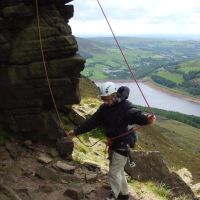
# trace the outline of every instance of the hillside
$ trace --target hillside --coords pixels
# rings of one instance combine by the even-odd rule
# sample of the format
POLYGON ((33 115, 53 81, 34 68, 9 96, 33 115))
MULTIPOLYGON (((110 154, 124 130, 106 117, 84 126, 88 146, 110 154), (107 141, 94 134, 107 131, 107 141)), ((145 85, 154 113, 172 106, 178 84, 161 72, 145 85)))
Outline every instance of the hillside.
MULTIPOLYGON (((140 38, 132 38, 120 37, 119 41, 126 57, 138 79, 147 79, 161 86, 176 92, 196 97, 200 97, 199 85, 200 85, 200 43, 199 41, 185 40, 172 40, 162 39, 140 38)), ((86 67, 82 73, 86 76, 94 80, 118 79, 122 79, 126 80, 130 79, 130 74, 118 48, 117 47, 113 38, 77 38, 79 46, 79 53, 86 58, 86 67)))

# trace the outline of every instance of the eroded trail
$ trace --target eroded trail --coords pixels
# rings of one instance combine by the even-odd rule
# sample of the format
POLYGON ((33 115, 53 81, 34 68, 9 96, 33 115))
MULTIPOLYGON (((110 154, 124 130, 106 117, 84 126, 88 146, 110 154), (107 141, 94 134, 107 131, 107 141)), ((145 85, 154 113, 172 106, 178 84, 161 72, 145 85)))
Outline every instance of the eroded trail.
MULTIPOLYGON (((54 148, 39 144, 34 144, 30 141, 26 141, 20 144, 16 141, 14 142, 7 142, 5 146, 1 146, 0 153, 0 194, 1 200, 19 200, 47 200, 45 199, 54 200, 83 199, 90 199, 101 200, 106 198, 110 194, 110 190, 107 178, 107 171, 101 170, 99 166, 90 163, 80 164, 74 161, 65 160, 59 156, 58 152, 54 148)), ((149 199, 149 198, 138 197, 136 193, 130 189, 130 200, 149 199)))

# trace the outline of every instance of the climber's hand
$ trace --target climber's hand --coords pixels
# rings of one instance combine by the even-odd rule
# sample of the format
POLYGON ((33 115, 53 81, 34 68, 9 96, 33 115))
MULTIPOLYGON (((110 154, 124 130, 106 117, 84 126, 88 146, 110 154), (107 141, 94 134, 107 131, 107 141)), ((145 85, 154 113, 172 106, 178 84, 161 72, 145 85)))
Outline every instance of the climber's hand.
POLYGON ((67 136, 74 137, 76 135, 74 130, 73 129, 67 132, 66 133, 67 136))
POLYGON ((148 123, 151 124, 155 122, 156 120, 156 116, 153 114, 151 114, 147 116, 148 123))

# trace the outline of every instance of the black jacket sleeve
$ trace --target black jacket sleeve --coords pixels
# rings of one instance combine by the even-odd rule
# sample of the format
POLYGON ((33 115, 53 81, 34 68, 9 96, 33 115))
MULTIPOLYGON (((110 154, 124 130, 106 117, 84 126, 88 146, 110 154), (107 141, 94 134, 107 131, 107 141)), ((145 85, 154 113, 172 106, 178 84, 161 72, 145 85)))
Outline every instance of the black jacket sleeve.
POLYGON ((89 131, 97 127, 98 125, 99 127, 102 123, 102 111, 101 106, 91 117, 91 118, 86 121, 81 125, 75 129, 74 130, 74 131, 76 135, 80 135, 81 134, 89 131))
POLYGON ((126 114, 127 120, 128 120, 128 124, 132 125, 131 124, 146 125, 148 124, 148 120, 146 115, 141 112, 141 111, 136 108, 132 108, 128 110, 126 114))

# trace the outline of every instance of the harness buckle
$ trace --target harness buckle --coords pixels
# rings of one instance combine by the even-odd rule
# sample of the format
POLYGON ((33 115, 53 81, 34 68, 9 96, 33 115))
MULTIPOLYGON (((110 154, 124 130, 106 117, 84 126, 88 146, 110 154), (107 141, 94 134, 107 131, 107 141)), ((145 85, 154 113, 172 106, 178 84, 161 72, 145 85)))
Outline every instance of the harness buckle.
POLYGON ((130 161, 130 159, 128 159, 129 163, 129 166, 132 168, 136 167, 136 165, 134 161, 130 161))
POLYGON ((130 150, 130 146, 128 144, 127 146, 128 160, 129 166, 132 168, 134 168, 136 165, 137 164, 133 161, 130 150))

